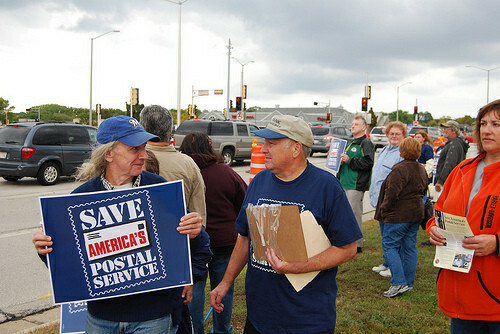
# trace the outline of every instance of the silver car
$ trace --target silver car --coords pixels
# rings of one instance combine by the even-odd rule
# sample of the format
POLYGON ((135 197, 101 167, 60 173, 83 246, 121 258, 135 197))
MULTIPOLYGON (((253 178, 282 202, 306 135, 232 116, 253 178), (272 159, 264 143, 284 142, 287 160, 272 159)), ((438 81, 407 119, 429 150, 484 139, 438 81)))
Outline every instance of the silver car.
POLYGON ((381 148, 388 144, 389 144, 389 142, 388 138, 385 133, 385 127, 383 126, 376 126, 378 127, 374 127, 370 133, 370 139, 374 147, 375 152, 377 148, 381 148))

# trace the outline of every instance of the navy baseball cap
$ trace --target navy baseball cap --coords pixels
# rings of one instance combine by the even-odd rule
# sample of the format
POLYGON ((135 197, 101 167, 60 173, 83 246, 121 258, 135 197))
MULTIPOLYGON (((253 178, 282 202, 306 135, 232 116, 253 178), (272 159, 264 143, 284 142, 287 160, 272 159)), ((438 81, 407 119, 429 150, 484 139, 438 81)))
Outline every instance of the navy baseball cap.
POLYGON ((157 136, 145 131, 141 124, 134 118, 127 116, 114 116, 103 121, 100 125, 97 131, 97 141, 101 144, 105 144, 114 141, 118 141, 129 146, 136 147, 141 145, 149 141, 153 141, 157 142, 161 139, 157 136))

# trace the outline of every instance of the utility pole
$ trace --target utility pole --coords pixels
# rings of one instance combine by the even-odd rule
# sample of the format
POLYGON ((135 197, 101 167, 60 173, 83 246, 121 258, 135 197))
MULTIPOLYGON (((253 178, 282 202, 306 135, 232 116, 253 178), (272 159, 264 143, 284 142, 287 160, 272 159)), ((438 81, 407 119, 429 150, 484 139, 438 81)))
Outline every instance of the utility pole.
POLYGON ((228 65, 227 84, 227 107, 226 112, 229 113, 230 111, 230 75, 231 51, 233 47, 232 47, 231 43, 231 39, 229 37, 229 41, 227 46, 226 46, 228 50, 227 54, 228 56, 228 65))

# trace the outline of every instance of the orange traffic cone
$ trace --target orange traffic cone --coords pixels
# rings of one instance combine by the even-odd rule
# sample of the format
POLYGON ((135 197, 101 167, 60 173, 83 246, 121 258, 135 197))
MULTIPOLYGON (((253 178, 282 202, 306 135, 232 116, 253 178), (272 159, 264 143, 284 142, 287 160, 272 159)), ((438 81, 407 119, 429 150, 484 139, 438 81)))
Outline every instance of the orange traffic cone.
POLYGON ((260 151, 263 145, 261 144, 252 145, 251 163, 250 170, 250 172, 251 176, 248 182, 252 182, 251 181, 256 174, 262 170, 265 169, 265 157, 264 153, 261 153, 260 151))

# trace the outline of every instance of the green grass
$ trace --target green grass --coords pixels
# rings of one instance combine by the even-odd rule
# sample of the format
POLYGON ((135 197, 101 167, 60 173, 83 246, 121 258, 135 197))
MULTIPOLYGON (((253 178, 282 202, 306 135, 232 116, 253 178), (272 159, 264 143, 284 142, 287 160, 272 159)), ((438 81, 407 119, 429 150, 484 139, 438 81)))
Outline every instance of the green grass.
MULTIPOLYGON (((390 286, 390 280, 379 275, 370 269, 374 266, 382 263, 381 239, 379 229, 378 222, 371 220, 363 224, 364 242, 363 253, 358 254, 355 258, 340 267, 337 277, 339 288, 337 299, 337 318, 336 333, 449 333, 449 318, 443 315, 437 306, 437 294, 435 284, 437 269, 432 264, 435 250, 434 246, 424 246, 420 243, 428 238, 424 230, 419 230, 417 243, 418 261, 414 290, 394 298, 387 298, 382 296, 382 292, 387 290, 390 286)), ((242 333, 246 317, 246 310, 244 288, 245 269, 236 280, 232 321, 233 333, 242 333)), ((209 285, 207 281, 205 315, 209 309, 209 285)), ((208 334, 212 326, 212 321, 210 316, 205 325, 205 329, 208 334)), ((53 332, 43 332, 47 334, 57 333, 57 329, 53 332)), ((33 332, 38 334, 42 332, 33 332)))

